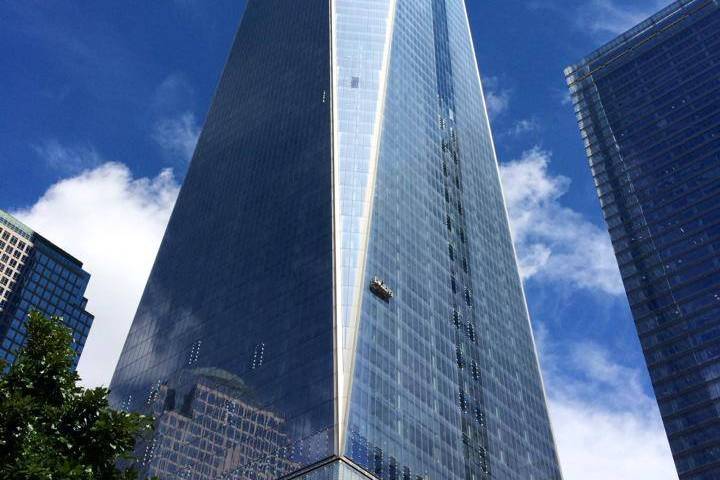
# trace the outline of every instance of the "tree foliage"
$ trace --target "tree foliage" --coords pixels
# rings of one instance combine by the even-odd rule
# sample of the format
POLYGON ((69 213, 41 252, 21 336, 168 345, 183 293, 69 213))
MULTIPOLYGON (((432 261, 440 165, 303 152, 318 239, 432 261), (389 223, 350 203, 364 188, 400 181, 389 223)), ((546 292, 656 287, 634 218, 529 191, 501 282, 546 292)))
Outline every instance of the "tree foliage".
POLYGON ((79 386, 79 377, 72 367, 74 355, 72 334, 57 317, 47 318, 36 312, 29 314, 27 325, 27 340, 12 366, 1 365, 0 371, 5 371, 0 378, 0 478, 20 480, 94 480, 137 479, 137 472, 131 468, 122 469, 117 466, 119 461, 131 459, 137 436, 151 429, 152 419, 141 415, 113 410, 108 403, 108 390, 104 388, 85 389, 79 386))

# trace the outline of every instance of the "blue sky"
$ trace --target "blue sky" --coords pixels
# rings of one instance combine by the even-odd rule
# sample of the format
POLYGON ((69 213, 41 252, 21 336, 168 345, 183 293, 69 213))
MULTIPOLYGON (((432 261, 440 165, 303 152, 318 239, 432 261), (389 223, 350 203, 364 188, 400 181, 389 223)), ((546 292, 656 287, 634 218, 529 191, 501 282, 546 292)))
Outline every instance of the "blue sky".
MULTIPOLYGON (((179 0, 119 2, 0 0, 0 54, 4 67, 0 82, 0 208, 12 211, 84 261, 94 277, 89 290, 90 309, 98 316, 79 370, 90 384, 107 382, 130 321, 244 6, 243 0, 179 0)), ((637 338, 599 209, 562 73, 564 68, 669 2, 652 0, 482 0, 467 1, 490 113, 530 309, 537 337, 562 462, 568 479, 621 478, 676 479, 651 392, 637 338)))

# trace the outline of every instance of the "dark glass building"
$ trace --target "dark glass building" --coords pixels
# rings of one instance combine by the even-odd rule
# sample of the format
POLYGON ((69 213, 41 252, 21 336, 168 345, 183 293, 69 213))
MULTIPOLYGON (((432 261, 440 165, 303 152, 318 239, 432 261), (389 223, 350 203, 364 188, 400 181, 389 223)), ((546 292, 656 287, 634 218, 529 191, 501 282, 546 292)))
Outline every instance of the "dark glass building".
POLYGON ((83 348, 94 317, 85 310, 87 301, 84 295, 90 276, 82 267, 82 263, 4 211, 0 211, 0 358, 12 364, 15 360, 17 351, 25 343, 26 333, 25 323, 30 310, 38 310, 46 314, 59 316, 72 331, 75 342, 73 347, 77 354, 74 363, 75 367, 83 348))
POLYGON ((143 446, 142 468, 163 478, 222 479, 551 480, 561 479, 532 335, 510 235, 466 10, 463 0, 250 0, 112 382, 112 400, 117 407, 155 413, 159 427, 143 446))
POLYGON ((720 4, 712 0, 685 0, 676 2, 566 70, 567 77, 596 187, 611 237, 678 472, 682 480, 720 479, 720 4))

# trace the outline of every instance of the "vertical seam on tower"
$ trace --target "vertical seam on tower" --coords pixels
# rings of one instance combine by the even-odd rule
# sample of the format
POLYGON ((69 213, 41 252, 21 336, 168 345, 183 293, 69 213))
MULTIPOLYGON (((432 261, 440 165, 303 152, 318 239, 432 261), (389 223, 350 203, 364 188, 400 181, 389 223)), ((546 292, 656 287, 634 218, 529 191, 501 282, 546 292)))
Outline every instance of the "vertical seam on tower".
POLYGON ((330 79, 329 91, 330 110, 331 176, 332 230, 333 290, 332 294, 333 300, 333 385, 334 391, 333 406, 334 424, 333 447, 336 455, 340 455, 340 438, 341 432, 340 423, 341 409, 340 400, 342 366, 342 325, 338 325, 341 317, 337 311, 340 304, 338 296, 341 289, 341 283, 338 278, 339 272, 338 251, 340 243, 337 238, 339 209, 337 204, 338 198, 336 191, 338 184, 338 169, 336 164, 337 160, 335 121, 336 96, 334 68, 335 44, 334 46, 335 30, 334 0, 328 0, 329 44, 330 79))
POLYGON ((346 407, 342 413, 340 428, 340 456, 344 455, 346 436, 345 430, 347 426, 349 415, 349 407, 360 322, 361 303, 365 286, 363 281, 365 274, 374 201, 374 196, 377 177, 377 166, 379 161, 381 137, 385 106, 390 63, 390 59, 396 10, 398 0, 390 0, 387 22, 385 44, 383 54, 383 63, 381 68, 380 85, 378 96, 378 106, 376 107, 375 126, 372 139, 372 155, 370 159, 367 194, 368 195, 366 225, 363 241, 363 245, 360 251, 359 267, 356 277, 356 291, 353 304, 354 329, 353 342, 350 351, 350 366, 345 388, 346 407))

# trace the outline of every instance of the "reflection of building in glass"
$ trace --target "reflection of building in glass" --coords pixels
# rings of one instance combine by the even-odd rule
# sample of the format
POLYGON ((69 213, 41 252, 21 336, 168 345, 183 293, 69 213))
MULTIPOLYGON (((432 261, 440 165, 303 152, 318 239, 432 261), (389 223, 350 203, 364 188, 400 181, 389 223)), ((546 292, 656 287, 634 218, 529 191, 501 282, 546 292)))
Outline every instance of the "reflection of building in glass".
POLYGON ((85 310, 87 300, 83 297, 90 275, 82 269, 82 263, 59 248, 4 211, 0 210, 0 357, 10 363, 14 361, 17 350, 24 344, 26 335, 25 321, 30 310, 38 310, 47 315, 56 315, 63 318, 65 325, 71 329, 75 340, 74 348, 77 353, 76 364, 82 350, 94 317, 85 310))
POLYGON ((720 3, 712 0, 682 0, 671 5, 566 70, 567 77, 593 175, 679 475, 682 480, 720 478, 720 261, 720 3))
MULTIPOLYGON (((242 380, 253 400, 240 399, 276 416, 282 446, 260 441, 250 450, 263 458, 226 474, 234 480, 283 477, 330 478, 351 475, 391 480, 554 480, 561 479, 528 317, 509 232, 464 0, 335 0, 329 1, 250 0, 111 385, 113 404, 134 410, 148 410, 144 402, 153 389, 188 370, 207 368, 222 370, 242 380)), ((207 470, 227 468, 204 457, 197 460, 207 470)), ((162 473, 162 480, 177 478, 177 473, 162 473)), ((156 444, 164 443, 158 430, 156 444)))
MULTIPOLYGON (((233 478, 236 471, 250 464, 267 461, 268 452, 282 451, 288 447, 287 436, 280 431, 284 421, 273 413, 253 406, 249 399, 250 393, 240 379, 217 369, 199 369, 183 373, 182 384, 187 391, 180 388, 169 388, 167 384, 160 385, 148 398, 156 420, 156 435, 154 441, 147 445, 143 460, 149 474, 164 478, 210 479, 233 478)), ((274 468, 261 472, 257 479, 276 479, 276 473, 291 470, 294 465, 276 454, 270 464, 274 468)))

